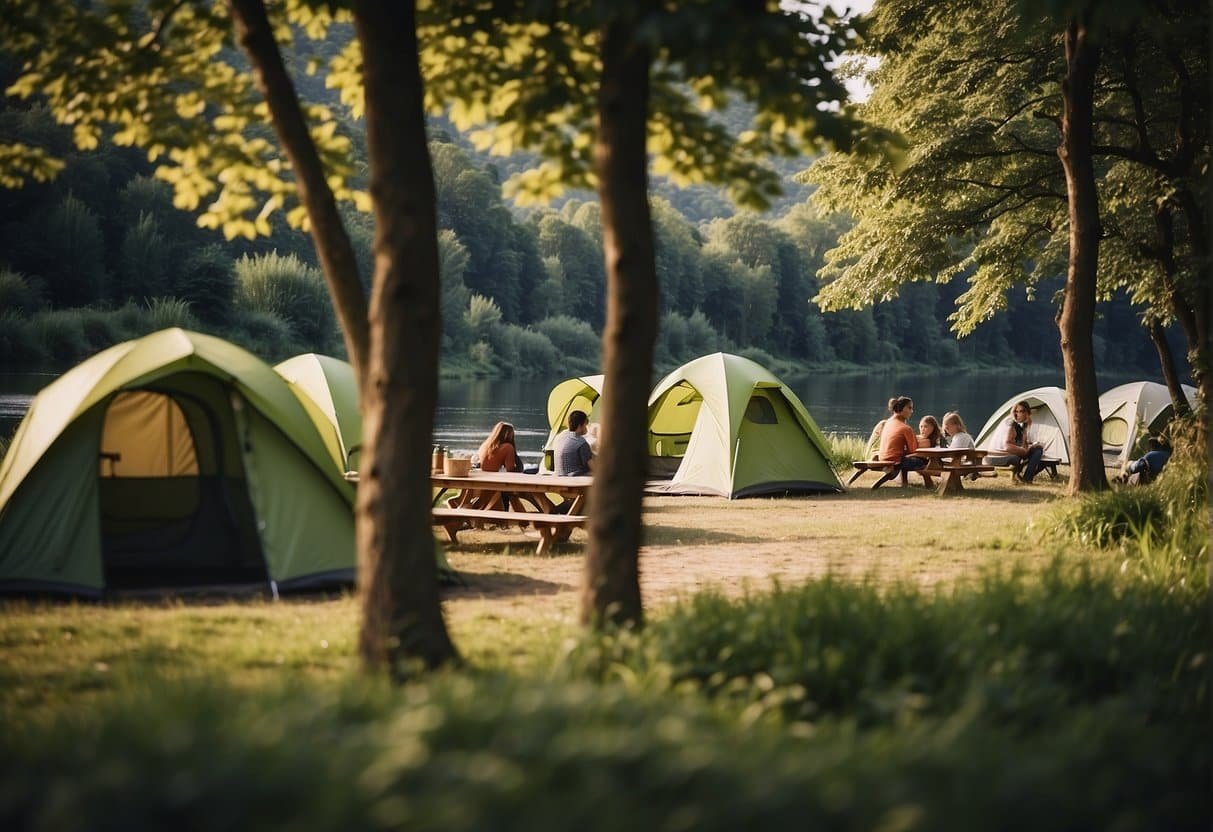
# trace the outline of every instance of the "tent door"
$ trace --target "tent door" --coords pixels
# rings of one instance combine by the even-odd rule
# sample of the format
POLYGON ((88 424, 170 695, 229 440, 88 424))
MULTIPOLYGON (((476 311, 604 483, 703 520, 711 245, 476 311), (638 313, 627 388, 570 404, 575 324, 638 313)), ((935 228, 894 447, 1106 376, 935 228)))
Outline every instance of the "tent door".
POLYGON ((266 582, 268 577, 253 524, 252 510, 244 477, 225 464, 225 446, 235 438, 211 405, 215 396, 145 389, 120 392, 108 405, 103 423, 98 475, 101 513, 102 558, 107 589, 174 587, 266 582))

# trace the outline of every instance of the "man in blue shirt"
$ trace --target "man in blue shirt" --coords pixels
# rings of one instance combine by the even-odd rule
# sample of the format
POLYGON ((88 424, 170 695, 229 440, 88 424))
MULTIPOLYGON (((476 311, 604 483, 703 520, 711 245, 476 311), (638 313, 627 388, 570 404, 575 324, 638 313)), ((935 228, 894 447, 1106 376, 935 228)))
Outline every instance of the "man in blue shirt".
POLYGON ((1171 454, 1171 449, 1156 437, 1150 437, 1148 441, 1148 452, 1140 458, 1129 463, 1123 475, 1116 478, 1116 481, 1133 485, 1145 485, 1157 477, 1168 460, 1171 454))
POLYGON ((574 410, 568 414, 566 425, 568 429, 560 433, 554 441, 553 448, 554 471, 557 476, 576 476, 589 475, 592 467, 593 453, 585 437, 587 431, 588 419, 584 411, 574 410))

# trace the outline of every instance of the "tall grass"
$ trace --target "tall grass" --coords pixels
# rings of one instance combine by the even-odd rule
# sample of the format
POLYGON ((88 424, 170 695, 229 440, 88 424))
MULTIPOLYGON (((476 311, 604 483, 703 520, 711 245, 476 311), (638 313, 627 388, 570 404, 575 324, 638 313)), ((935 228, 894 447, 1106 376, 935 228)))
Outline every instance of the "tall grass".
POLYGON ((326 286, 319 270, 306 264, 294 255, 281 256, 275 253, 253 257, 244 256, 235 263, 237 285, 236 302, 245 311, 273 315, 289 325, 295 339, 318 351, 328 351, 337 336, 336 320, 326 286))
POLYGON ((842 473, 850 470, 852 461, 866 458, 866 440, 856 435, 831 432, 826 435, 828 458, 830 463, 836 472, 842 473))

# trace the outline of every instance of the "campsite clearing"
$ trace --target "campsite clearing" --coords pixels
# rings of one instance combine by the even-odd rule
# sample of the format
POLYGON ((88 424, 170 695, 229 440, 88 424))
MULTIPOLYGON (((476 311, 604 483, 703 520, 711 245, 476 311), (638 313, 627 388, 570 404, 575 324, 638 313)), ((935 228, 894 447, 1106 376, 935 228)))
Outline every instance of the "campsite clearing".
MULTIPOLYGON (((831 573, 848 580, 947 586, 977 579, 987 568, 1035 570, 1052 559, 1054 548, 1028 527, 1052 508, 1065 485, 1046 481, 1024 488, 1003 477, 973 482, 958 499, 942 500, 922 487, 862 489, 843 495, 727 501, 718 498, 652 497, 645 499, 646 541, 640 561, 645 605, 652 617, 673 601, 710 587, 735 595, 768 589, 774 580, 788 587, 831 573)), ((357 605, 352 597, 248 601, 133 603, 107 605, 7 602, 0 617, 0 639, 6 659, 0 666, 0 710, 17 709, 27 716, 102 698, 158 678, 226 678, 238 686, 258 687, 282 682, 335 679, 354 670, 357 605)), ((467 584, 444 590, 446 614, 459 649, 476 665, 524 669, 547 662, 576 631, 577 603, 586 532, 574 532, 572 542, 555 548, 553 557, 535 556, 536 539, 519 530, 466 531, 446 553, 467 584)), ((1068 546, 1067 559, 1106 557, 1068 546)))

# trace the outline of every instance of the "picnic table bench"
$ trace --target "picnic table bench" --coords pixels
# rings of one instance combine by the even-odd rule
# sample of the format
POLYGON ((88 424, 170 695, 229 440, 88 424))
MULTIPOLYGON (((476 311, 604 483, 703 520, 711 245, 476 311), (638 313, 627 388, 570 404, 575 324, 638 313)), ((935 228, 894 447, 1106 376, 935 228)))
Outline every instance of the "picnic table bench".
MULTIPOLYGON (((1024 464, 1024 460, 1018 457, 1008 460, 1001 456, 995 454, 997 461, 991 461, 987 463, 997 467, 1011 469, 1013 477, 1020 478, 1024 464)), ((1041 471, 1047 471, 1051 479, 1055 480, 1059 479, 1058 466, 1061 462, 1060 458, 1048 457, 1042 457, 1040 461, 1041 471)))
MULTIPOLYGON (((982 461, 987 451, 974 449, 921 448, 910 455, 927 459, 927 466, 912 472, 921 475, 928 484, 936 477, 941 480, 938 492, 943 497, 963 492, 963 478, 995 473, 995 467, 982 461)), ((887 475, 894 470, 895 464, 887 461, 875 460, 859 460, 851 463, 856 470, 848 480, 847 485, 851 484, 866 471, 880 471, 887 475)), ((908 484, 907 471, 901 471, 902 485, 908 484)), ((883 485, 882 480, 873 487, 883 485)))
POLYGON ((519 511, 465 508, 434 508, 432 512, 433 524, 445 528, 451 543, 457 543, 457 533, 469 526, 476 527, 491 523, 516 524, 521 528, 534 527, 541 535, 536 550, 536 554, 545 555, 553 544, 567 539, 572 529, 584 527, 588 517, 584 515, 572 515, 519 511))

